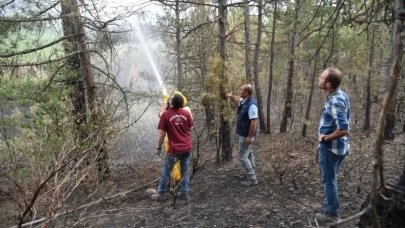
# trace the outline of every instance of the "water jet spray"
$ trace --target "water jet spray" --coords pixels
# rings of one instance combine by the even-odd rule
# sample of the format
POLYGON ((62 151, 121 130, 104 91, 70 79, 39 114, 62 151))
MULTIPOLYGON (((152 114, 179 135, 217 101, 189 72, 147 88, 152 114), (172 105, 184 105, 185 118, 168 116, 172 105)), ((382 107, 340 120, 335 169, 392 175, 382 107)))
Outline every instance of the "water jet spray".
POLYGON ((135 20, 134 23, 135 29, 137 33, 138 38, 141 43, 141 45, 145 52, 149 61, 155 76, 159 84, 162 88, 162 91, 164 95, 168 94, 163 83, 161 76, 158 70, 155 62, 154 59, 153 59, 148 47, 146 44, 145 39, 141 30, 137 22, 137 20, 135 20))

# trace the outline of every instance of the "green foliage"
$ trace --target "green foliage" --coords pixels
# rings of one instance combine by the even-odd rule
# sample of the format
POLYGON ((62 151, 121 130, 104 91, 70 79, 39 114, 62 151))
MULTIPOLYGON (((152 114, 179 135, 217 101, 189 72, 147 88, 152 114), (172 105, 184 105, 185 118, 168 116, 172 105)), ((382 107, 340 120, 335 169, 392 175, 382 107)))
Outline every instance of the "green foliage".
POLYGON ((70 124, 69 117, 70 103, 66 97, 66 92, 62 87, 55 85, 49 86, 45 91, 44 89, 48 82, 48 78, 34 77, 21 77, 11 79, 3 76, 0 80, 0 109, 3 113, 0 117, 0 131, 4 139, 0 143, 0 163, 7 164, 7 168, 19 170, 15 175, 23 175, 18 177, 23 179, 35 173, 34 171, 40 169, 46 169, 52 162, 53 157, 58 155, 64 142, 67 138, 61 136, 71 134, 66 129, 70 124))
MULTIPOLYGON (((24 50, 36 48, 53 41, 59 37, 58 33, 53 24, 46 22, 42 22, 23 24, 9 22, 3 23, 0 23, 0 52, 4 54, 9 53, 13 53, 24 50)), ((30 62, 43 61, 49 59, 50 56, 63 54, 63 51, 61 43, 30 53, 18 56, 18 61, 30 62)), ((17 13, 13 16, 6 19, 14 20, 22 18, 17 13)))

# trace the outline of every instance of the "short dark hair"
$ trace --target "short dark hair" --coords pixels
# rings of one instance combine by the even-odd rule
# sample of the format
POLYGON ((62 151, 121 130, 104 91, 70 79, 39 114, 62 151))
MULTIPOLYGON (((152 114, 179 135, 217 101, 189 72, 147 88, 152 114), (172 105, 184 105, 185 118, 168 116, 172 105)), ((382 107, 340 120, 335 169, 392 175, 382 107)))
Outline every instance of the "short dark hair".
POLYGON ((330 83, 333 89, 337 89, 341 83, 342 79, 342 75, 341 71, 336 68, 330 67, 326 69, 328 73, 326 77, 325 78, 325 83, 330 83))
POLYGON ((183 101, 184 101, 182 96, 178 94, 176 94, 172 97, 171 102, 171 106, 172 104, 173 108, 178 109, 182 107, 183 103, 183 101))
POLYGON ((251 84, 245 84, 244 88, 245 89, 243 90, 247 92, 249 96, 252 95, 253 91, 253 88, 251 84))

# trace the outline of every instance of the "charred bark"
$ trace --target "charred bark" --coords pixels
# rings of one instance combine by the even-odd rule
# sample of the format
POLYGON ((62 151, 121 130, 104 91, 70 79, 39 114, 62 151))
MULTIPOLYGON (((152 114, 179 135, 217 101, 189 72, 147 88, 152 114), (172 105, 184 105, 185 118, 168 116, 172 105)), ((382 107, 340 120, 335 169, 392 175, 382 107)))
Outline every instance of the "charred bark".
POLYGON ((66 54, 77 53, 68 59, 68 67, 71 73, 68 77, 66 81, 68 86, 73 86, 74 90, 70 95, 73 105, 73 113, 74 119, 77 129, 78 140, 82 140, 86 138, 88 134, 87 133, 84 126, 87 122, 86 99, 85 88, 84 84, 82 68, 79 53, 79 49, 77 41, 77 37, 79 33, 76 20, 73 20, 72 15, 78 11, 77 4, 74 4, 75 0, 71 0, 61 3, 61 10, 62 24, 64 36, 71 37, 67 39, 69 45, 64 45, 64 50, 66 54))
POLYGON ((251 62, 252 64, 251 55, 251 49, 250 22, 250 9, 249 4, 248 2, 244 4, 244 17, 245 37, 245 54, 246 62, 245 66, 246 72, 246 76, 248 83, 252 83, 252 75, 251 68, 252 70, 251 62))
POLYGON ((274 7, 272 27, 272 32, 270 46, 270 55, 269 74, 269 83, 268 87, 267 106, 267 130, 270 135, 271 132, 270 128, 271 114, 271 98, 273 79, 274 57, 274 51, 275 37, 276 23, 277 5, 277 1, 274 1, 274 7))
MULTIPOLYGON (((77 78, 78 83, 84 83, 84 87, 83 91, 78 90, 80 98, 80 109, 83 105, 85 110, 80 110, 85 113, 86 101, 90 110, 91 118, 91 125, 92 123, 94 133, 92 139, 93 143, 96 144, 95 148, 95 152, 97 155, 99 180, 104 180, 110 177, 108 162, 108 154, 106 148, 106 144, 102 120, 100 114, 100 109, 98 106, 96 99, 96 89, 91 71, 91 66, 89 56, 89 52, 85 40, 85 33, 83 23, 81 20, 79 8, 77 0, 66 0, 61 2, 61 6, 63 18, 62 24, 65 35, 74 35, 73 39, 69 40, 70 48, 78 52, 78 56, 74 55, 72 66, 74 71, 78 74, 77 78)), ((82 89, 82 86, 77 88, 82 89)))
POLYGON ((381 109, 379 114, 376 135, 373 168, 373 182, 370 196, 363 205, 371 205, 373 208, 370 213, 363 215, 360 219, 359 227, 402 227, 405 223, 405 195, 404 186, 405 168, 402 172, 402 174, 396 186, 387 186, 385 182, 384 173, 383 154, 384 132, 386 119, 388 115, 389 109, 392 104, 396 91, 401 62, 403 53, 401 39, 401 32, 403 29, 403 23, 405 6, 403 0, 395 0, 393 28, 392 33, 392 50, 390 72, 390 76, 386 94, 385 94, 381 109))
POLYGON ((371 103, 372 105, 371 96, 371 84, 372 70, 373 64, 374 50, 375 32, 375 28, 372 29, 371 42, 369 58, 369 65, 367 82, 366 91, 366 107, 365 120, 363 128, 363 130, 368 132, 370 129, 370 121, 371 103))
POLYGON ((227 106, 227 99, 225 95, 227 79, 225 64, 226 58, 226 36, 225 31, 226 27, 225 26, 227 22, 226 7, 226 0, 219 0, 218 5, 219 3, 218 10, 220 18, 218 21, 219 33, 219 52, 221 57, 222 63, 221 71, 219 77, 221 82, 219 87, 220 97, 221 102, 220 103, 220 138, 222 153, 222 157, 223 161, 228 161, 232 159, 232 150, 230 132, 230 128, 229 119, 226 112, 227 106))
POLYGON ((260 132, 263 133, 263 132, 267 133, 266 125, 263 110, 263 99, 261 94, 261 90, 259 80, 259 71, 260 73, 259 64, 259 53, 261 45, 262 25, 262 12, 263 7, 262 0, 258 0, 258 20, 257 35, 257 39, 255 47, 254 64, 254 79, 255 85, 256 95, 258 106, 259 116, 260 128, 260 132))
POLYGON ((178 86, 178 90, 181 91, 182 91, 182 72, 181 53, 181 36, 180 38, 181 33, 180 14, 179 0, 176 0, 175 5, 176 25, 176 54, 177 68, 178 86))
POLYGON ((300 1, 298 0, 296 2, 294 16, 294 23, 293 30, 290 35, 289 44, 289 51, 290 56, 288 62, 289 69, 288 74, 286 93, 286 95, 283 114, 282 119, 280 126, 280 133, 286 132, 287 128, 288 120, 288 118, 292 117, 292 111, 293 101, 292 103, 293 95, 292 82, 294 74, 294 66, 295 58, 294 60, 295 50, 295 41, 297 30, 298 20, 298 16, 300 5, 300 1))

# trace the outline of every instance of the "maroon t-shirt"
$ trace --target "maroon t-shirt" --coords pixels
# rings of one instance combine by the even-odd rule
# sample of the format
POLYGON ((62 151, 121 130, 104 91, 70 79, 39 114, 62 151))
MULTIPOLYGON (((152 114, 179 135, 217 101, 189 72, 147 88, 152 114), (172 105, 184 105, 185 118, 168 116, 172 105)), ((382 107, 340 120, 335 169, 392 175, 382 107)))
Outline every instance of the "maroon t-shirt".
POLYGON ((193 120, 189 112, 181 108, 177 109, 171 108, 163 113, 162 114, 159 122, 158 129, 166 131, 167 133, 169 144, 169 149, 168 153, 172 155, 182 154, 183 153, 190 152, 192 149, 192 145, 191 141, 190 130, 193 126, 193 120))

